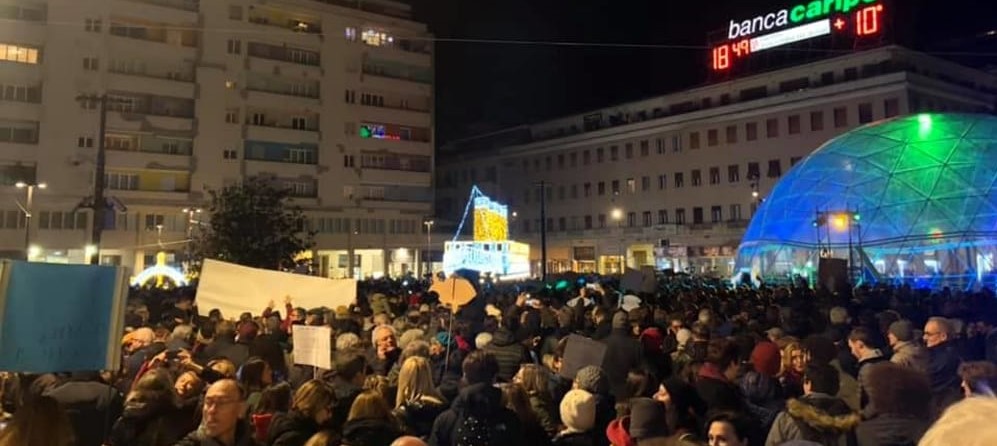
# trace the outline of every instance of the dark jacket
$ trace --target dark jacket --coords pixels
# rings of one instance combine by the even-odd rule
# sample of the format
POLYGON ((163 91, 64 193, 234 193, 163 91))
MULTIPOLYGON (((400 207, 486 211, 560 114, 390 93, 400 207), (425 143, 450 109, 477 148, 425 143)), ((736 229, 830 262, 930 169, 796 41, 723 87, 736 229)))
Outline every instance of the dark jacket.
POLYGON ((387 354, 385 359, 378 357, 376 347, 372 347, 367 352, 366 356, 367 362, 373 374, 387 377, 392 368, 397 361, 401 353, 401 349, 397 348, 387 354))
POLYGON ((112 446, 170 446, 182 439, 185 434, 196 428, 190 419, 186 419, 178 408, 160 400, 150 401, 151 402, 130 401, 126 404, 121 417, 114 424, 108 444, 112 446))
POLYGON ((502 405, 502 390, 488 384, 473 384, 463 388, 450 409, 442 413, 435 421, 429 441, 429 446, 452 446, 456 444, 456 434, 462 419, 468 416, 473 416, 493 427, 497 431, 502 432, 504 437, 512 444, 521 444, 523 440, 522 428, 516 414, 502 405))
POLYGON ((700 369, 695 388, 710 411, 725 410, 740 412, 746 412, 744 399, 739 387, 728 380, 717 366, 711 363, 705 363, 700 369))
POLYGON ((329 422, 330 427, 340 432, 342 427, 346 422, 352 405, 363 389, 349 382, 336 378, 334 378, 330 383, 335 395, 336 399, 333 409, 332 418, 329 422))
POLYGON ((766 446, 777 446, 792 440, 806 440, 826 446, 846 446, 849 433, 855 428, 861 420, 860 416, 852 411, 845 402, 835 397, 821 394, 811 394, 800 399, 787 401, 786 411, 779 414, 768 435, 766 446))
MULTIPOLYGON (((173 446, 223 446, 222 443, 213 438, 206 436, 202 431, 198 430, 189 434, 173 446)), ((237 426, 235 446, 260 446, 253 438, 253 429, 246 423, 241 423, 237 426)))
POLYGON ((872 413, 873 409, 867 407, 869 403, 867 390, 868 384, 868 374, 872 365, 889 361, 887 357, 880 354, 879 356, 874 356, 870 358, 859 360, 858 365, 858 380, 860 392, 860 406, 864 413, 872 413))
POLYGON ((529 402, 532 410, 543 430, 550 435, 556 434, 559 426, 559 417, 554 413, 558 410, 547 394, 541 395, 533 393, 529 395, 529 402))
POLYGON ((625 329, 614 329, 610 335, 602 341, 607 345, 602 366, 609 380, 611 393, 619 402, 632 396, 627 394, 627 388, 626 384, 628 371, 640 368, 642 360, 642 346, 638 341, 628 334, 625 329))
POLYGON ((886 414, 888 415, 875 415, 870 419, 860 422, 855 430, 857 446, 915 446, 930 426, 930 422, 910 417, 886 414))
POLYGON ((242 366, 250 356, 250 350, 248 345, 234 342, 233 340, 221 338, 217 338, 209 345, 204 349, 203 358, 207 361, 220 357, 228 359, 234 363, 237 368, 242 366))
POLYGON ((771 427, 777 416, 785 407, 785 398, 783 390, 778 380, 751 370, 744 374, 739 380, 739 386, 745 397, 747 405, 751 413, 760 421, 765 429, 771 427))
POLYGON ((321 430, 318 424, 311 418, 296 412, 284 413, 275 415, 270 425, 269 433, 266 446, 302 446, 315 434, 321 430))
POLYGON ((428 438, 432 431, 433 424, 436 418, 448 408, 447 404, 442 403, 438 403, 433 399, 418 399, 404 403, 393 411, 393 413, 400 423, 407 434, 421 438, 428 438))
POLYGON ((46 393, 64 407, 73 425, 76 441, 75 446, 101 446, 109 438, 111 427, 107 424, 120 417, 123 409, 123 399, 121 394, 113 387, 97 381, 70 381, 46 393))
POLYGON ((495 356, 499 366, 498 380, 502 382, 510 382, 518 371, 521 364, 531 362, 530 358, 526 349, 523 345, 517 342, 513 334, 508 330, 504 328, 500 328, 495 332, 492 342, 483 350, 495 356))
POLYGON ((929 363, 928 368, 933 400, 933 409, 937 416, 947 407, 961 398, 960 389, 961 380, 958 371, 961 361, 956 346, 949 341, 928 349, 929 363))
POLYGON ((345 446, 385 446, 389 445, 396 439, 403 435, 397 424, 385 420, 377 419, 360 419, 349 421, 344 425, 342 443, 345 446))
POLYGON ((602 340, 608 337, 612 332, 612 328, 611 321, 608 319, 600 323, 595 326, 593 333, 591 337, 594 340, 602 340))
POLYGON ((552 443, 555 446, 593 446, 596 444, 594 440, 595 437, 592 432, 578 433, 573 432, 569 433, 560 434, 554 437, 552 443))

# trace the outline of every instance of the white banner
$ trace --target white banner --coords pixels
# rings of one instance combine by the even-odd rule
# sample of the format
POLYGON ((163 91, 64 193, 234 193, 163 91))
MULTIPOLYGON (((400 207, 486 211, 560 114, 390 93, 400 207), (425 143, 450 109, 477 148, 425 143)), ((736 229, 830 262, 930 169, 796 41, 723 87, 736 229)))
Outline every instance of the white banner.
POLYGON ((292 335, 294 340, 293 357, 294 364, 312 366, 328 370, 332 369, 331 361, 332 349, 332 345, 331 340, 332 332, 330 327, 322 326, 314 326, 294 325, 292 328, 292 335))
POLYGON ((200 313, 206 316, 211 309, 218 308, 225 319, 238 318, 241 313, 249 312, 255 315, 261 314, 270 301, 274 302, 282 312, 284 299, 288 295, 293 306, 308 309, 322 307, 334 309, 339 306, 348 306, 355 303, 357 286, 355 279, 332 279, 253 268, 212 260, 204 260, 197 292, 197 304, 200 313))

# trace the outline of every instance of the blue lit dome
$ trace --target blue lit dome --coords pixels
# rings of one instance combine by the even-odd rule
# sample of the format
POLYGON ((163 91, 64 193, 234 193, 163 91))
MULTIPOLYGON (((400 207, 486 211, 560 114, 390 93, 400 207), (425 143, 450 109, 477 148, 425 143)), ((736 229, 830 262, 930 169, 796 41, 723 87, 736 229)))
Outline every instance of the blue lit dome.
POLYGON ((781 179, 755 214, 738 251, 737 269, 768 278, 811 272, 820 254, 852 260, 853 270, 862 270, 867 278, 983 278, 993 270, 997 233, 997 117, 972 114, 920 114, 874 123, 837 137, 816 150, 781 179))

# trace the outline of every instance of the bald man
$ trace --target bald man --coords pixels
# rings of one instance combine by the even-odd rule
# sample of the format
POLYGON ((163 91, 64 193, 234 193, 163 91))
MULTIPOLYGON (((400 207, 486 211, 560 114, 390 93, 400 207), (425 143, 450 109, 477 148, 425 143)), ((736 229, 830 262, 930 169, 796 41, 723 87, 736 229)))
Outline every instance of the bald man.
POLYGON ((224 379, 216 382, 209 387, 204 397, 203 410, 203 420, 201 428, 189 434, 174 446, 257 446, 252 436, 253 432, 241 418, 246 410, 246 396, 244 391, 234 379, 224 379))
POLYGON ((391 446, 428 446, 427 443, 416 437, 410 436, 404 436, 397 439, 391 443, 391 446))

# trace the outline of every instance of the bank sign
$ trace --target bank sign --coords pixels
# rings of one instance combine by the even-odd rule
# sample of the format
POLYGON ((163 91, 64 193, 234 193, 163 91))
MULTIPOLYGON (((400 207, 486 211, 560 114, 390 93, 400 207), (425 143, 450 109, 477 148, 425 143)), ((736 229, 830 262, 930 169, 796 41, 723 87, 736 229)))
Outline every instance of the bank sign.
POLYGON ((807 2, 803 2, 787 8, 762 14, 755 17, 729 21, 727 28, 727 42, 711 48, 712 66, 714 70, 726 70, 738 59, 744 58, 754 53, 834 33, 845 34, 858 38, 876 35, 881 32, 884 12, 883 0, 814 0, 807 2))

